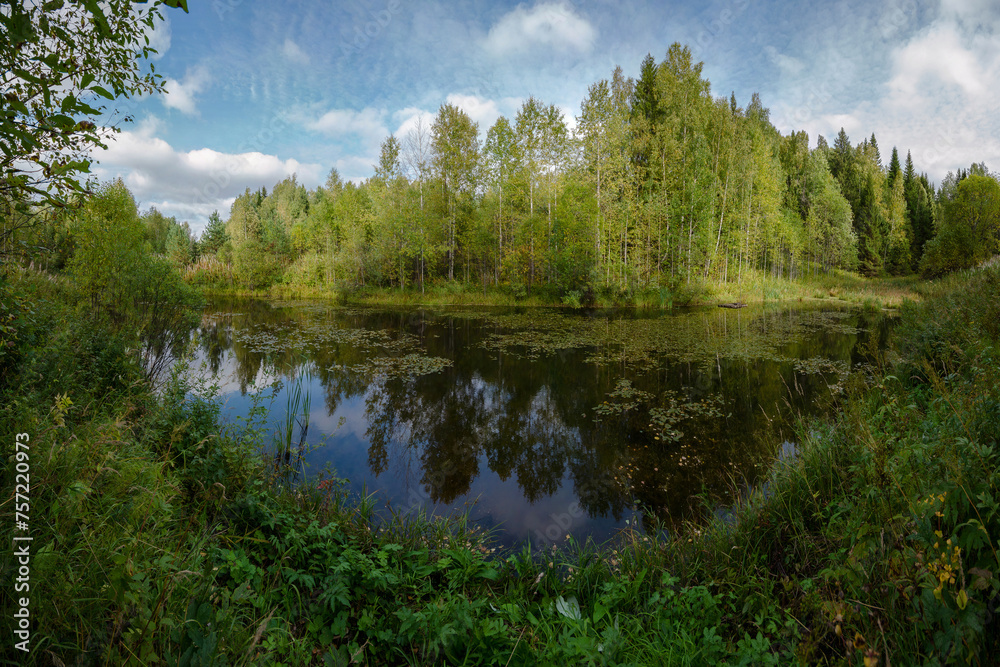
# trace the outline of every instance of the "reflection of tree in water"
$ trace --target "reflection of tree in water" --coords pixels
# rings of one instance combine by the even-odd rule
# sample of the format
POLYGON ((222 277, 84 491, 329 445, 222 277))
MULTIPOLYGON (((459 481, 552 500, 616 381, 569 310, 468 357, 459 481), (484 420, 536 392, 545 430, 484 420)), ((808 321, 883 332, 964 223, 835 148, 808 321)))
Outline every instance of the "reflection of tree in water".
POLYGON ((567 427, 548 388, 519 386, 516 391, 507 391, 475 374, 462 377, 455 368, 441 374, 410 380, 376 381, 370 386, 366 403, 369 443, 369 460, 376 475, 385 470, 393 443, 419 451, 424 472, 422 479, 433 502, 449 503, 468 492, 479 471, 479 459, 485 455, 491 469, 504 481, 514 474, 525 497, 530 501, 553 494, 558 489, 579 438, 576 431, 567 427))
POLYGON ((544 385, 529 391, 513 391, 499 413, 497 436, 489 443, 487 455, 492 465, 497 460, 498 465, 494 470, 503 480, 511 469, 516 474, 518 483, 529 503, 553 494, 558 490, 568 462, 580 442, 576 432, 567 426, 548 386, 544 385))
POLYGON ((607 447, 608 439, 601 429, 580 430, 581 442, 569 462, 570 473, 580 505, 591 517, 610 515, 617 520, 621 520, 623 513, 631 504, 628 496, 614 478, 613 472, 623 459, 624 449, 607 447))
POLYGON ((857 343, 872 334, 883 338, 883 328, 870 332, 854 329, 859 317, 794 311, 787 308, 764 309, 757 313, 709 311, 644 319, 632 313, 583 318, 547 312, 538 315, 537 335, 531 333, 533 311, 509 316, 529 329, 507 326, 506 315, 401 313, 323 308, 276 308, 256 302, 231 307, 229 320, 221 316, 203 326, 201 347, 213 368, 219 368, 228 348, 235 357, 241 387, 249 386, 267 363, 293 378, 304 353, 325 390, 326 408, 331 415, 349 397, 364 395, 369 468, 377 477, 395 466, 420 466, 416 476, 432 502, 449 504, 470 491, 484 460, 503 482, 513 477, 528 503, 557 494, 564 480, 570 481, 581 506, 592 517, 612 515, 617 520, 633 505, 649 508, 667 521, 690 517, 701 505, 695 493, 724 500, 744 473, 749 484, 755 477, 752 461, 767 457, 788 436, 797 413, 814 413, 816 402, 829 395, 830 377, 796 368, 794 359, 832 358, 847 363, 857 360, 857 343), (682 423, 680 441, 655 440, 649 409, 663 406, 669 391, 690 402, 717 395, 724 399, 723 417, 697 417, 682 423), (391 344, 407 335, 427 356, 450 359, 454 365, 436 373, 411 377, 370 377, 355 370, 377 356, 399 356, 405 352, 391 344), (232 326, 266 332, 279 342, 307 331, 364 329, 365 336, 316 342, 290 350, 277 345, 265 353, 243 344, 227 327, 232 326), (636 408, 595 422, 594 408, 606 400, 623 377, 651 397, 636 408), (541 345, 554 340, 553 349, 522 356, 526 344, 541 345))
POLYGON ((198 348, 205 360, 211 373, 216 376, 219 372, 226 352, 232 348, 233 342, 233 324, 231 316, 211 314, 203 317, 197 337, 198 348))

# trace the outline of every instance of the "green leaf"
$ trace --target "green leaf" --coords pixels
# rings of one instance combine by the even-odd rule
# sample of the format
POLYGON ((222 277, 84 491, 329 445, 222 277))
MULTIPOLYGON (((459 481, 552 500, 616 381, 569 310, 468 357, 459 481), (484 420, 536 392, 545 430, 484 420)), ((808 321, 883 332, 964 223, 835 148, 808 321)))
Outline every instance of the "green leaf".
POLYGON ((18 78, 34 84, 46 86, 46 91, 47 89, 46 82, 42 79, 35 76, 30 72, 21 68, 14 67, 12 71, 14 75, 18 78))
POLYGON ((104 88, 100 86, 94 86, 91 91, 109 100, 113 100, 116 98, 111 93, 104 88))
POLYGON ((11 108, 19 113, 27 115, 29 112, 25 104, 19 99, 15 98, 11 99, 6 99, 11 108))
POLYGON ((571 597, 566 599, 561 596, 556 599, 555 605, 556 609, 560 615, 578 621, 582 618, 579 605, 575 597, 571 597))
POLYGON ((108 23, 105 15, 98 1, 96 0, 84 0, 83 4, 90 13, 93 18, 101 37, 106 38, 112 36, 112 32, 108 23))
POLYGON ((72 129, 76 123, 72 117, 62 114, 57 114, 50 116, 46 119, 50 125, 65 129, 72 129))
POLYGON ((968 604, 968 595, 965 589, 959 591, 956 597, 956 602, 960 610, 964 610, 968 604))

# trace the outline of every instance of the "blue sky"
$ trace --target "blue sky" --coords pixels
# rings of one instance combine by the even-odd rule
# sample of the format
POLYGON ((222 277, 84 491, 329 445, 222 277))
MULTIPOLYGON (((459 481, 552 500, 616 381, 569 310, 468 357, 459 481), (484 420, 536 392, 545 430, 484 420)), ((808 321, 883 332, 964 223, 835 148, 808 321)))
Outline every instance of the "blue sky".
POLYGON ((742 106, 758 91, 779 131, 807 130, 814 145, 818 133, 831 140, 843 125, 854 143, 874 132, 887 162, 893 145, 912 151, 916 167, 935 180, 976 160, 1000 170, 1000 4, 992 0, 891 0, 875 3, 853 0, 813 3, 718 0, 702 3, 625 0, 544 0, 527 2, 364 0, 348 3, 295 0, 190 0, 190 14, 167 9, 167 19, 154 36, 156 70, 167 79, 167 93, 118 105, 136 118, 116 138, 93 171, 101 178, 123 176, 144 209, 153 206, 201 230, 213 209, 226 218, 233 199, 246 188, 270 187, 292 172, 309 188, 322 184, 332 167, 356 182, 371 175, 381 141, 391 132, 403 136, 420 116, 429 122, 442 103, 451 102, 466 110, 484 133, 501 114, 512 117, 528 95, 562 107, 571 126, 588 87, 620 66, 633 77, 647 52, 661 61, 673 41, 691 46, 717 96, 734 92, 742 106))

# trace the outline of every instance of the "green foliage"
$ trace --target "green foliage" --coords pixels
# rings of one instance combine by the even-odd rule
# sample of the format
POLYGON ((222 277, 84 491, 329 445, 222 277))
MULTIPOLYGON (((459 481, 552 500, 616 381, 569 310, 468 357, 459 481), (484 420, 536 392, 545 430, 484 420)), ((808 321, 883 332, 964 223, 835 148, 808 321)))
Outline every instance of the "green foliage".
POLYGON ((199 243, 200 254, 205 255, 214 255, 220 250, 228 238, 224 224, 217 210, 213 212, 209 217, 208 223, 199 243))
POLYGON ((201 304, 199 295, 182 281, 175 267, 165 258, 153 256, 144 241, 145 229, 138 216, 134 199, 120 180, 103 186, 95 196, 83 206, 72 225, 77 246, 68 268, 85 302, 87 316, 98 329, 109 327, 125 336, 128 345, 137 345, 150 378, 159 373, 169 353, 176 353, 186 344, 189 332, 195 321, 194 309, 201 304))
POLYGON ((186 224, 184 226, 176 225, 172 225, 169 230, 165 245, 165 254, 168 260, 174 264, 177 268, 185 268, 193 259, 194 243, 186 224))
POLYGON ((243 289, 250 291, 265 290, 280 280, 283 267, 278 257, 268 252, 262 242, 255 240, 249 240, 235 247, 233 254, 233 271, 235 280, 240 284, 243 289))
MULTIPOLYGON (((78 176, 89 171, 92 148, 103 147, 107 132, 118 128, 99 126, 98 118, 115 116, 104 102, 162 91, 162 78, 142 63, 152 53, 146 33, 156 26, 163 5, 186 8, 186 0, 155 1, 140 9, 130 0, 114 0, 101 4, 94 2, 52 2, 40 3, 4 2, 0 17, 4 38, 0 51, 4 95, 0 101, 0 170, 0 197, 25 213, 36 200, 59 207, 67 205, 72 195, 86 191, 78 176)), ((6 219, 0 239, 4 240, 18 228, 6 219)))
POLYGON ((974 267, 1000 252, 1000 184, 993 177, 982 175, 971 175, 957 184, 953 198, 945 201, 943 211, 943 220, 936 237, 927 244, 921 266, 922 273, 929 277, 939 276, 951 271, 974 267))

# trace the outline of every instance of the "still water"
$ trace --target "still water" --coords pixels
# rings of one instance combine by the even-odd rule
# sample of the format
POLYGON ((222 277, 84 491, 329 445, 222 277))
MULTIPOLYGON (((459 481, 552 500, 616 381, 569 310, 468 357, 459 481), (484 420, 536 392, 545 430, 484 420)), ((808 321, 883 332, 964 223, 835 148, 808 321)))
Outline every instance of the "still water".
POLYGON ((328 466, 356 493, 375 493, 380 503, 404 512, 421 509, 441 515, 462 511, 508 546, 561 544, 566 538, 605 540, 623 527, 667 525, 695 517, 708 504, 725 507, 734 488, 757 483, 768 461, 793 448, 795 419, 829 410, 852 369, 885 344, 890 322, 885 316, 830 306, 771 305, 732 310, 710 307, 666 312, 456 308, 401 310, 341 307, 318 301, 215 300, 205 309, 199 337, 198 362, 217 374, 228 419, 248 413, 255 394, 279 379, 281 391, 265 400, 274 429, 286 422, 287 393, 297 385, 310 400, 305 474, 315 475, 328 466))

